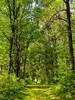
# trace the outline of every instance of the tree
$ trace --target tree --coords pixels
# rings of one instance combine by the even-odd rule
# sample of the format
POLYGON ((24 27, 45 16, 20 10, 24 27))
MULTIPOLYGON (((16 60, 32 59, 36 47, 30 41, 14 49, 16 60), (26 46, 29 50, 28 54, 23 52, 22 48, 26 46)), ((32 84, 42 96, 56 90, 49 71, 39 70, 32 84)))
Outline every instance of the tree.
POLYGON ((64 0, 66 6, 66 10, 67 20, 67 25, 68 37, 69 50, 70 60, 70 64, 73 71, 75 69, 74 60, 73 45, 72 38, 72 30, 71 26, 72 28, 71 23, 71 19, 70 6, 69 1, 71 0, 64 0))

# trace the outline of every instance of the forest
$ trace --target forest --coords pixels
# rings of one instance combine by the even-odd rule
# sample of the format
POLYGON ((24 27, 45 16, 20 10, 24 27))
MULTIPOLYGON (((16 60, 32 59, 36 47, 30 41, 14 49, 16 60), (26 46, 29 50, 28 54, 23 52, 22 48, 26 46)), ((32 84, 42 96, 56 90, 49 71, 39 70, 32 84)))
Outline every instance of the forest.
POLYGON ((75 100, 75 0, 0 0, 0 100, 75 100))

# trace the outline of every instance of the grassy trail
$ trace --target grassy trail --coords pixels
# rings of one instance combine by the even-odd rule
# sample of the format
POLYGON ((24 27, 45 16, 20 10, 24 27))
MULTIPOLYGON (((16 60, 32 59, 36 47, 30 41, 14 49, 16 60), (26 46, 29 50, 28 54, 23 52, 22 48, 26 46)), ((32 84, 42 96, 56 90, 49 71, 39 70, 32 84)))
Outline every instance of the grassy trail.
POLYGON ((51 89, 47 88, 41 88, 36 87, 32 88, 28 88, 27 91, 27 97, 26 95, 25 100, 60 100, 60 98, 55 96, 55 95, 52 94, 51 89))

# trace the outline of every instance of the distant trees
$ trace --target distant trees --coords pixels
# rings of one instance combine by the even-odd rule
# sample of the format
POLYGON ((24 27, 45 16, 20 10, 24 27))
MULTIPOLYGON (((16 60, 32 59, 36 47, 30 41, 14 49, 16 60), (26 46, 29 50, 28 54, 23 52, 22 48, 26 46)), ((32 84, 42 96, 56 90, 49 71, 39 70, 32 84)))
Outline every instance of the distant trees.
MULTIPOLYGON (((9 61, 9 69, 8 67, 9 73, 13 72, 15 73, 17 77, 26 78, 26 77, 32 79, 34 82, 35 78, 42 80, 43 83, 45 79, 48 83, 49 83, 52 78, 53 80, 53 77, 65 69, 68 69, 69 63, 69 55, 70 57, 70 64, 73 71, 74 69, 74 54, 73 50, 72 33, 71 16, 70 9, 69 0, 65 0, 61 1, 55 0, 49 0, 47 1, 43 0, 39 1, 35 0, 25 0, 27 1, 21 0, 11 0, 13 1, 7 0, 3 0, 5 1, 0 2, 0 5, 2 4, 3 7, 0 6, 0 13, 2 19, 0 20, 1 24, 2 23, 0 26, 4 27, 4 31, 3 29, 2 32, 3 39, 5 38, 8 40, 4 40, 0 42, 6 42, 7 45, 5 46, 5 44, 0 44, 1 45, 0 51, 1 51, 3 47, 1 46, 4 46, 6 47, 6 51, 4 50, 0 58, 0 59, 4 59, 1 57, 5 57, 4 65, 5 63, 7 67, 9 61), (4 20, 5 25, 5 28, 3 22, 1 22, 1 20, 4 20), (64 7, 63 5, 63 1, 64 1, 64 7), (6 23, 5 21, 6 19, 7 21, 6 23), (6 57, 6 53, 8 54, 6 57), (60 71, 57 70, 61 69, 60 70, 60 71), (3 8, 4 6, 4 10, 3 8), (67 29, 67 33, 66 31, 67 29), (8 49, 9 47, 9 51, 8 49)), ((4 61, 0 61, 1 64, 4 61)))

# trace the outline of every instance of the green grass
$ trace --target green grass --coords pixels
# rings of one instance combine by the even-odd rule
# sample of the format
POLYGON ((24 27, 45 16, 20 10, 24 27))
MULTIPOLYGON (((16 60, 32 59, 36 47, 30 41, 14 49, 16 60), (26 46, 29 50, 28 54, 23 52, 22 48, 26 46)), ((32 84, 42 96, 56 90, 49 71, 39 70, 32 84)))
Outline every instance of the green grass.
MULTIPOLYGON (((28 86, 27 89, 26 94, 29 94, 25 96, 25 100, 75 100, 75 95, 71 95, 71 93, 70 92, 66 93, 68 92, 64 93, 61 93, 60 91, 60 95, 57 95, 53 92, 57 91, 56 89, 55 91, 55 86, 53 85, 54 86, 50 86, 50 88, 42 86, 44 87, 40 88, 39 89, 39 85, 38 87, 37 85, 33 87, 32 85, 30 86, 28 86), (32 87, 32 88, 31 89, 31 87, 32 87)), ((58 91, 59 91, 60 90, 58 90, 58 91)))
POLYGON ((26 96, 25 99, 28 100, 60 100, 60 98, 56 96, 55 96, 52 94, 50 89, 48 88, 28 88, 27 93, 28 91, 29 96, 26 96))
POLYGON ((38 84, 34 85, 26 85, 24 80, 20 80, 16 78, 13 74, 9 75, 5 73, 1 75, 0 76, 0 100, 75 100, 75 90, 74 93, 72 89, 73 94, 72 95, 71 91, 67 92, 62 92, 63 87, 61 86, 63 85, 58 84, 48 85, 50 86, 44 85, 36 85, 38 84), (61 93, 60 91, 61 89, 61 93))

